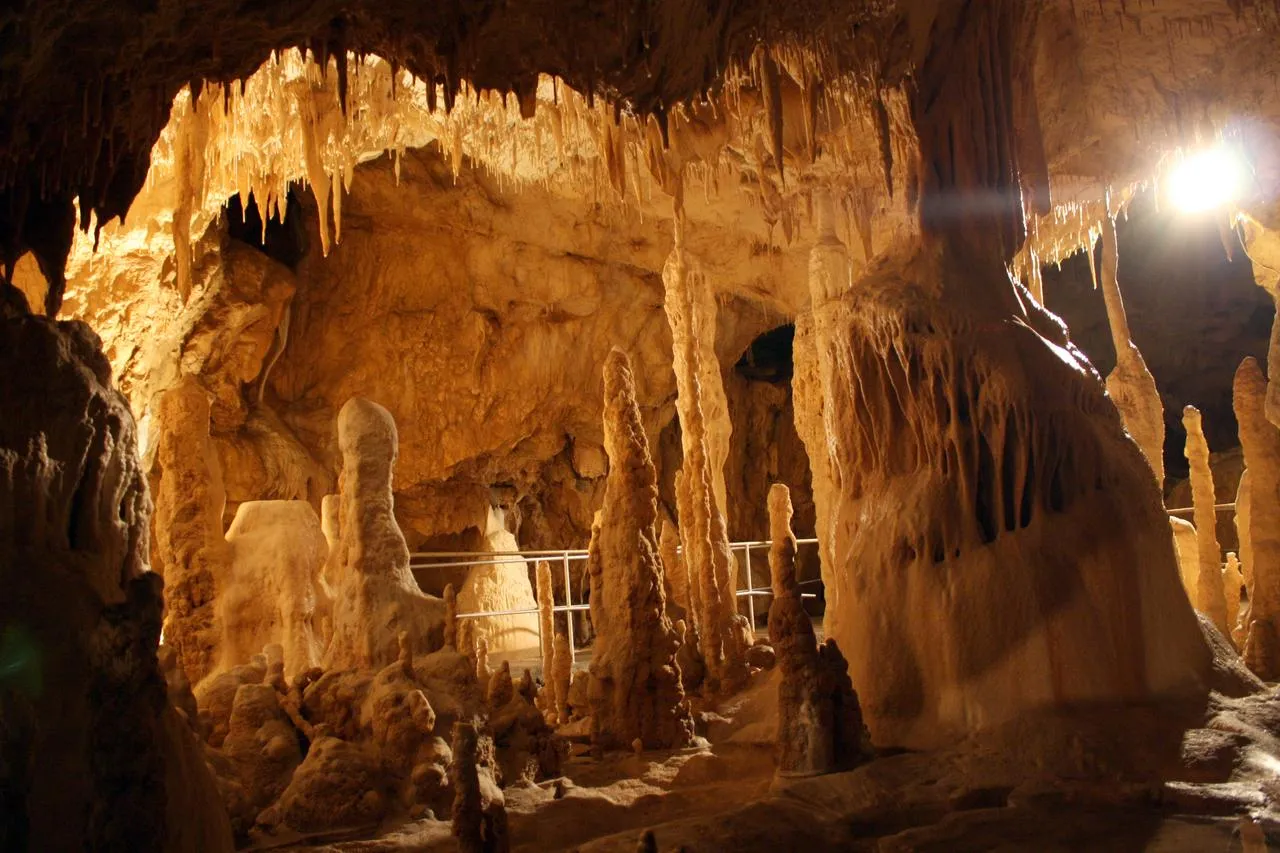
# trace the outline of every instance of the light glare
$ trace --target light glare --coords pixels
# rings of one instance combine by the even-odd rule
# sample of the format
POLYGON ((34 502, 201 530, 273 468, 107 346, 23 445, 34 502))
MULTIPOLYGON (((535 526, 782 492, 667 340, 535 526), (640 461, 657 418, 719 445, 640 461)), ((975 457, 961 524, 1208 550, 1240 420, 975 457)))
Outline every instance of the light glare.
POLYGON ((1198 152, 1184 158, 1172 171, 1168 180, 1168 194, 1173 204, 1184 213, 1197 213, 1222 207, 1237 199, 1244 185, 1245 175, 1244 166, 1239 156, 1232 150, 1221 146, 1198 152))

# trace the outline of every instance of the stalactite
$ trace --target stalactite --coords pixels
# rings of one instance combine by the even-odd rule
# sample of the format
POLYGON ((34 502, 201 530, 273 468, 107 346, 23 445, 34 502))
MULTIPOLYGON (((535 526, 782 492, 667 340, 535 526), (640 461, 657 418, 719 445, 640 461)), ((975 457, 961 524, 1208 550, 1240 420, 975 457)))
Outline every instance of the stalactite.
POLYGON ((1189 463, 1194 509, 1194 517, 1198 540, 1199 570, 1196 604, 1225 636, 1229 636, 1230 628, 1227 619, 1227 608, 1223 593, 1221 569, 1221 551, 1216 534, 1216 518, 1214 489, 1208 446, 1204 436, 1200 412, 1195 407, 1187 406, 1183 414, 1183 423, 1187 433, 1185 453, 1189 463))

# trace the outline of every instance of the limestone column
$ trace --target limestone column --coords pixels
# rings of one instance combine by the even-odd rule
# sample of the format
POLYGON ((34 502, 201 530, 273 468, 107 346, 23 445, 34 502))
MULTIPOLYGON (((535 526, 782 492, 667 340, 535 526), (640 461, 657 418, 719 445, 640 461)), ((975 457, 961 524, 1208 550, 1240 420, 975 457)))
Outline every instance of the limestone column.
POLYGON ((195 685, 213 671, 218 662, 217 648, 222 636, 216 613, 217 597, 229 571, 230 551, 223 537, 222 520, 225 498, 221 469, 210 436, 210 398, 195 378, 187 376, 157 399, 155 416, 159 432, 156 457, 160 472, 155 504, 156 570, 165 577, 166 619, 164 633, 166 645, 172 645, 189 680, 195 685))
POLYGON ((1165 435, 1163 407, 1156 384, 1140 352, 1132 340, 1117 278, 1118 252, 1115 221, 1108 214, 1102 220, 1102 262, 1101 266, 1103 294, 1117 359, 1116 366, 1106 379, 1107 391, 1119 410, 1126 429, 1142 450, 1154 473, 1157 485, 1163 488, 1164 475, 1163 452, 1165 435))
POLYGON ((1265 414, 1266 380, 1256 360, 1250 357, 1243 361, 1234 376, 1234 407, 1249 477, 1249 531, 1253 562, 1249 622, 1244 653, 1246 664, 1266 682, 1280 679, 1280 431, 1268 421, 1265 414))
POLYGON ((666 613, 656 527, 658 498, 656 477, 636 400, 629 358, 617 348, 607 358, 604 371, 604 441, 610 461, 603 504, 589 549, 588 570, 592 624, 597 631, 590 668, 589 700, 592 713, 592 741, 605 748, 626 748, 638 740, 646 748, 673 748, 687 745, 692 740, 692 722, 681 684, 676 657, 679 641, 666 613))
POLYGON ((1225 636, 1229 636, 1226 603, 1223 593, 1221 563, 1221 551, 1216 534, 1215 492, 1209 458, 1209 450, 1203 431, 1201 414, 1194 406, 1186 406, 1183 415, 1183 423, 1187 433, 1185 455, 1189 462, 1195 525, 1197 533, 1199 564, 1196 605, 1225 636))

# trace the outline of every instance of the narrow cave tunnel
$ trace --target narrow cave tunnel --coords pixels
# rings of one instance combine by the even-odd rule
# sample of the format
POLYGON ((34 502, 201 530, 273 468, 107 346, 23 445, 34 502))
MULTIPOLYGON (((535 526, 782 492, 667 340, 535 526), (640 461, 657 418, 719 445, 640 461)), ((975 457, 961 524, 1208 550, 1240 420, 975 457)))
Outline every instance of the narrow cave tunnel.
POLYGON ((1275 299, 1280 293, 1280 5, 1259 0, 1079 4, 1070 0, 634 1, 427 4, 382 0, 120 4, 18 4, 0 16, 0 668, 0 851, 682 851, 1040 849, 1270 849, 1280 844, 1280 383, 1275 299))

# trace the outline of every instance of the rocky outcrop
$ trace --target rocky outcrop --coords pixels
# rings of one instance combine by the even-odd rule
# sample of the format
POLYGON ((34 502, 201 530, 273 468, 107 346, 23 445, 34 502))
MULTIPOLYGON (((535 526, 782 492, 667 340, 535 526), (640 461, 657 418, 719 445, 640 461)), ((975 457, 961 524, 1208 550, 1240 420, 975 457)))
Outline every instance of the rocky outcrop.
POLYGON ((344 406, 338 420, 339 443, 343 453, 341 535, 338 550, 342 567, 336 585, 333 612, 333 636, 324 658, 325 668, 366 668, 386 665, 399 657, 399 633, 406 632, 413 647, 422 652, 443 642, 444 603, 421 593, 410 572, 408 547, 393 515, 392 472, 397 457, 398 439, 395 424, 387 411, 375 403, 355 397, 344 406))
POLYGON ((114 850, 231 851, 232 841, 226 814, 190 728, 169 704, 157 656, 162 608, 160 577, 146 571, 151 506, 138 460, 134 420, 123 397, 111 388, 110 369, 97 339, 84 324, 13 315, 0 305, 0 397, 6 404, 0 423, 0 617, 5 675, 0 701, 1 843, 22 850, 114 850))
POLYGON ((1280 431, 1267 420, 1265 410, 1266 380, 1257 362, 1248 357, 1239 365, 1234 382, 1234 402, 1248 474, 1248 532, 1252 561, 1248 622, 1243 656, 1250 669, 1265 681, 1280 679, 1280 431))
POLYGON ((203 386, 189 376, 159 397, 155 417, 158 434, 156 461, 158 474, 154 556, 157 570, 166 577, 166 643, 175 649, 191 682, 198 683, 217 668, 222 631, 218 623, 217 599, 229 571, 231 554, 223 537, 222 521, 225 498, 220 464, 210 442, 210 399, 203 386))
POLYGON ((657 538, 657 480, 634 396, 634 382, 628 357, 617 349, 607 359, 604 377, 606 448, 610 461, 605 501, 589 551, 588 570, 591 585, 590 608, 597 635, 592 651, 590 693, 593 741, 603 747, 628 747, 637 739, 648 749, 686 746, 692 739, 692 724, 675 659, 679 641, 665 610, 662 570, 657 538))
POLYGON ((781 675, 778 687, 777 769, 781 775, 816 775, 845 769, 870 756, 870 746, 857 697, 848 675, 847 663, 832 639, 819 648, 809 615, 805 612, 796 582, 795 565, 796 543, 791 528, 792 507, 787 486, 778 483, 771 487, 768 504, 771 518, 769 561, 774 598, 769 611, 769 634, 781 675))
POLYGON ((304 501, 248 501, 240 504, 226 538, 229 548, 229 570, 218 597, 218 616, 222 635, 219 650, 219 670, 244 663, 265 646, 278 643, 283 649, 283 673, 290 679, 319 664, 328 643, 331 618, 331 601, 321 582, 321 572, 330 550, 313 507, 304 501))
POLYGON ((1213 478, 1209 463, 1209 451, 1202 426, 1200 413, 1194 406, 1187 406, 1183 413, 1183 421, 1187 434, 1185 453, 1190 469, 1199 562, 1199 570, 1195 603, 1197 609, 1206 614, 1222 634, 1230 636, 1221 575, 1221 550, 1216 537, 1216 516, 1213 478))

